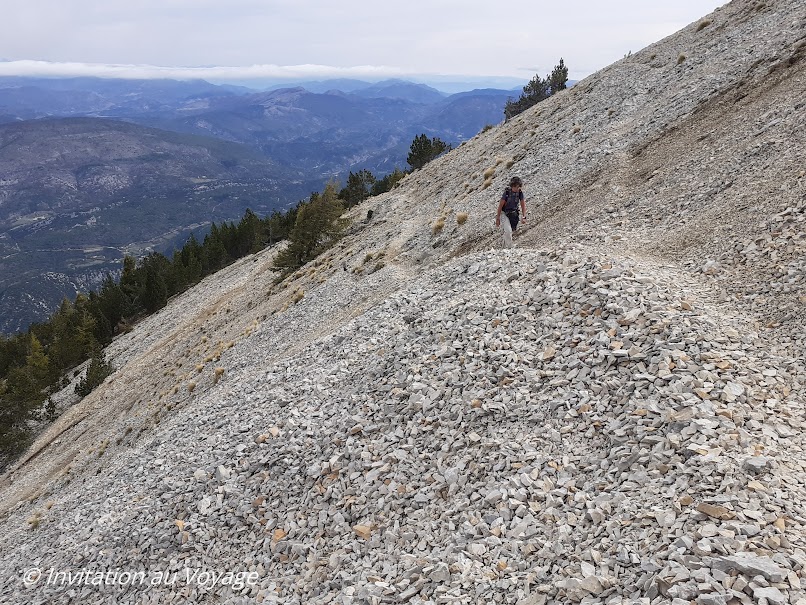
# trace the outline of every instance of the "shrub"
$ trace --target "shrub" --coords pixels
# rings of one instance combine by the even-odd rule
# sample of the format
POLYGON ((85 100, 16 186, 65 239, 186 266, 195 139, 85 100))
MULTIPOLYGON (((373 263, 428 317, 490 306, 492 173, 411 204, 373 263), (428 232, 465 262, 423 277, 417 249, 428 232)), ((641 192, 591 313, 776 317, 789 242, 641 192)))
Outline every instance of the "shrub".
POLYGON ((696 30, 698 32, 709 26, 711 24, 711 20, 706 19, 700 22, 697 27, 696 30))
POLYGON ((439 234, 443 229, 445 225, 445 218, 440 216, 435 222, 432 227, 432 233, 435 235, 439 234))
POLYGON ((467 220, 469 216, 467 212, 462 212, 457 214, 456 218, 458 226, 459 225, 463 225, 467 220))
POLYGON ((681 53, 678 57, 677 62, 678 65, 682 64, 686 59, 686 55, 681 53))
POLYGON ((495 173, 495 169, 494 167, 490 167, 485 170, 483 174, 484 179, 492 179, 495 173))

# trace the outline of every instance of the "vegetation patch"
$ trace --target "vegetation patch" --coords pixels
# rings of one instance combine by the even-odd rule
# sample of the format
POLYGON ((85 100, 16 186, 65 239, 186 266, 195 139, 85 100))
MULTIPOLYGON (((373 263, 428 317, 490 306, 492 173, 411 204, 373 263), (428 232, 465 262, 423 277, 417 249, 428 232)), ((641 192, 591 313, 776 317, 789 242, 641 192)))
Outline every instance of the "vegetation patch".
POLYGON ((435 235, 439 234, 444 228, 445 224, 445 217, 440 217, 433 223, 432 228, 432 233, 435 235))

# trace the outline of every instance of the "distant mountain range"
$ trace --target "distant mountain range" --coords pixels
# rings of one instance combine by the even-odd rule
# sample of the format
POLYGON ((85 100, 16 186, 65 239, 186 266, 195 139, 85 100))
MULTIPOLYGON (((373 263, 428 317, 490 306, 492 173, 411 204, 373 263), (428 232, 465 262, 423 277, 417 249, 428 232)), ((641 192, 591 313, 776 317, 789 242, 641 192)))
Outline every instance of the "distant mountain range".
POLYGON ((94 118, 61 118, 0 125, 0 331, 6 333, 27 327, 30 322, 47 316, 63 298, 96 287, 107 272, 118 270, 123 253, 139 254, 152 250, 166 250, 183 241, 193 229, 205 228, 211 222, 239 218, 248 206, 261 215, 284 206, 289 196, 298 199, 308 194, 314 184, 246 146, 205 137, 162 131, 124 122, 94 118))
POLYGON ((204 81, 21 78, 4 77, 0 79, 0 331, 9 333, 47 316, 65 296, 96 286, 106 271, 117 268, 122 254, 167 249, 188 236, 191 229, 217 221, 239 219, 247 206, 260 214, 292 204, 335 177, 343 182, 348 172, 366 168, 379 177, 405 164, 412 138, 423 133, 457 144, 474 136, 487 124, 500 123, 507 98, 518 95, 511 90, 483 89, 448 95, 428 86, 395 79, 377 83, 344 80, 309 84, 314 90, 298 87, 259 91, 233 86, 217 86, 204 81))
POLYGON ((47 117, 104 117, 124 120, 171 131, 205 135, 246 144, 284 165, 322 179, 345 176, 348 171, 365 168, 379 175, 404 166, 409 147, 414 137, 424 132, 455 144, 470 138, 486 125, 501 122, 507 98, 517 96, 515 91, 487 89, 448 95, 428 86, 400 80, 389 80, 377 83, 343 80, 310 83, 310 88, 296 87, 259 92, 231 86, 216 86, 203 81, 133 81, 84 78, 64 79, 0 78, 0 122, 47 117))

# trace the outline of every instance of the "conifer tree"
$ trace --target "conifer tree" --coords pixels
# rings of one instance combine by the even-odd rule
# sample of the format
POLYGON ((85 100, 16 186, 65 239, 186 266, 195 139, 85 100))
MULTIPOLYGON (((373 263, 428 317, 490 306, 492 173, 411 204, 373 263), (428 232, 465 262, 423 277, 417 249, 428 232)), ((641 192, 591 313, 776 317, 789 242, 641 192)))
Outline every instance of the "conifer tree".
POLYGON ((75 386, 75 392, 83 398, 87 395, 104 381, 104 379, 112 373, 113 368, 110 364, 106 362, 104 354, 101 349, 97 349, 92 356, 84 378, 75 386))
POLYGON ((112 327, 115 328, 124 316, 127 307, 124 293, 119 285, 115 283, 111 275, 107 274, 104 278, 99 296, 99 305, 103 313, 112 327))
POLYGON ((348 178, 346 187, 339 192, 339 197, 344 200, 347 208, 358 204, 370 197, 372 188, 376 181, 375 176, 368 170, 362 169, 355 173, 350 172, 348 178))
POLYGON ((337 188, 335 183, 331 182, 326 185, 323 194, 313 193, 309 201, 299 206, 295 223, 288 238, 289 242, 287 247, 277 257, 274 263, 275 267, 289 271, 304 265, 333 244, 340 236, 346 226, 346 221, 340 218, 344 209, 337 196, 337 188))
POLYGON ((374 196, 390 191, 406 176, 406 173, 401 170, 397 167, 395 167, 394 171, 375 182, 372 188, 371 194, 374 196))
POLYGON ((551 74, 544 79, 536 75, 523 87, 523 91, 518 101, 508 100, 504 108, 505 119, 508 120, 521 113, 559 91, 566 88, 568 76, 568 70, 561 58, 558 64, 553 70, 551 74))
POLYGON ((202 248, 203 252, 202 257, 202 263, 203 273, 208 274, 214 272, 226 266, 229 258, 225 244, 222 235, 222 230, 213 222, 210 232, 205 236, 202 248))
POLYGON ((167 304, 168 290, 163 276, 155 266, 148 266, 145 270, 145 275, 144 286, 140 298, 140 302, 145 310, 149 313, 153 313, 165 306, 167 304))
POLYGON ((257 216, 252 210, 247 208, 243 217, 235 230, 236 234, 236 253, 239 258, 256 252, 263 248, 264 244, 263 231, 260 219, 257 216))
POLYGON ((425 164, 433 160, 443 153, 450 150, 451 146, 440 139, 436 137, 429 139, 424 133, 414 138, 407 159, 407 163, 414 169, 422 168, 425 164))

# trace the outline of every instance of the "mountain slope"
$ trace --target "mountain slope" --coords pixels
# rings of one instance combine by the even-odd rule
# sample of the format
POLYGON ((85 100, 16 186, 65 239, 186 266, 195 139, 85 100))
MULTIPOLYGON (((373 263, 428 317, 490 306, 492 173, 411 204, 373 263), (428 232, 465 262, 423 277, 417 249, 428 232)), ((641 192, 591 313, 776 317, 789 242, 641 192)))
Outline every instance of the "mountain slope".
POLYGON ((97 391, 69 409, 2 479, 4 598, 7 602, 96 600, 112 588, 47 586, 47 570, 110 569, 176 570, 181 576, 174 585, 116 587, 115 599, 303 603, 623 603, 799 603, 803 598, 806 511, 803 284, 806 272, 802 97, 806 84, 803 2, 735 0, 703 20, 600 72, 506 124, 489 130, 405 179, 399 188, 352 210, 353 230, 338 246, 282 284, 273 284, 270 250, 240 261, 170 304, 109 347, 118 371, 97 391), (500 251, 491 225, 496 198, 514 172, 526 181, 529 215, 515 252, 500 251), (255 571, 255 584, 237 589, 182 579, 186 570, 255 571), (17 569, 21 560, 40 567, 44 575, 26 588, 17 569))
POLYGON ((248 206, 262 214, 304 197, 308 186, 298 175, 271 162, 255 150, 234 143, 146 128, 124 122, 87 118, 19 122, 0 126, 0 318, 0 332, 11 332, 28 327, 30 322, 46 318, 66 296, 72 299, 77 292, 96 287, 106 272, 118 270, 123 253, 139 254, 146 250, 162 250, 200 226, 199 221, 238 220, 248 206))

